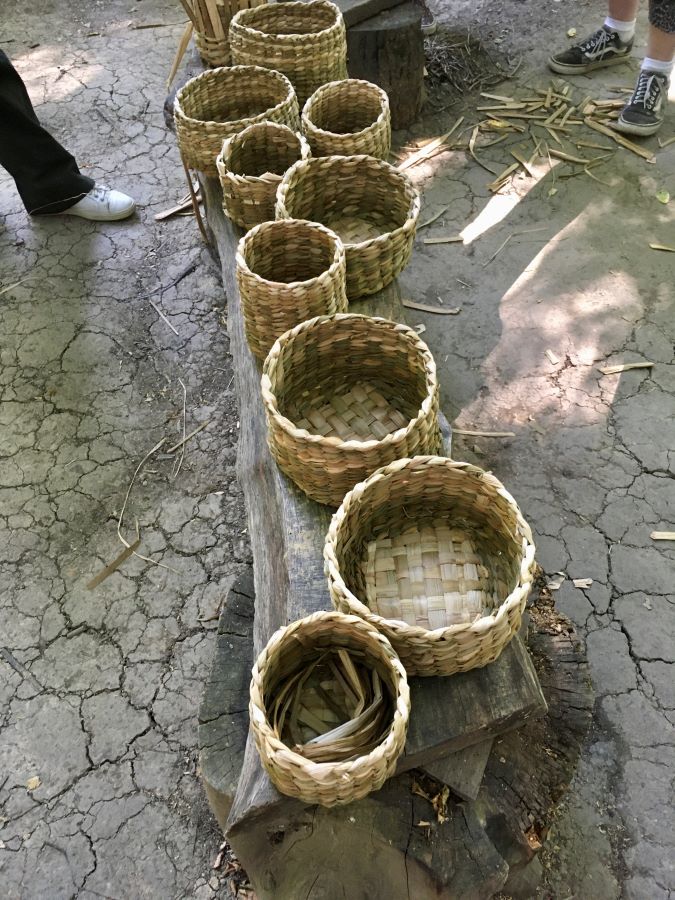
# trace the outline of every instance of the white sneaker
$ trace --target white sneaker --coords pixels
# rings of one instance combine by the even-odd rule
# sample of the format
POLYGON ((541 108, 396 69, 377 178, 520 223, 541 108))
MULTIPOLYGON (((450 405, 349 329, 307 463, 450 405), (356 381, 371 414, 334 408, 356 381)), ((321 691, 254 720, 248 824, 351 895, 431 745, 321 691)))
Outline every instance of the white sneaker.
POLYGON ((88 194, 75 204, 63 211, 61 215, 73 215, 95 221, 115 221, 124 219, 130 216, 135 210, 135 201, 124 193, 111 189, 104 185, 96 184, 88 194))

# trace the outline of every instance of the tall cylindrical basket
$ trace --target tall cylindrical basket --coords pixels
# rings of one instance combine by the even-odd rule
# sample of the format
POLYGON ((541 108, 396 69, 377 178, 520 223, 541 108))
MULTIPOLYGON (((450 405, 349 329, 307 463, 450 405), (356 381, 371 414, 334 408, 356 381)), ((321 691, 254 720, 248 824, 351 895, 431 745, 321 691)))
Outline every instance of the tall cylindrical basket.
POLYGON ((323 85, 306 101, 302 115, 302 127, 311 147, 313 156, 350 155, 366 154, 387 161, 391 147, 391 119, 389 102, 386 92, 376 85, 359 79, 346 79, 323 85))
POLYGON ((310 154, 309 145, 304 137, 282 124, 264 121, 251 125, 224 142, 222 150, 216 161, 223 194, 223 207, 229 218, 242 228, 249 229, 262 222, 274 220, 276 191, 284 173, 298 160, 308 158, 310 154))
POLYGON ((252 352, 262 361, 278 337, 301 322, 312 317, 347 311, 345 273, 346 269, 344 247, 338 236, 320 224, 296 220, 282 220, 262 223, 251 230, 240 242, 236 258, 236 272, 241 298, 247 340, 252 352))
POLYGON ((233 63, 263 65, 284 73, 294 85, 301 106, 321 84, 346 77, 346 31, 342 14, 336 5, 328 0, 310 0, 310 2, 285 2, 270 4, 237 13, 231 21, 229 35, 233 63))

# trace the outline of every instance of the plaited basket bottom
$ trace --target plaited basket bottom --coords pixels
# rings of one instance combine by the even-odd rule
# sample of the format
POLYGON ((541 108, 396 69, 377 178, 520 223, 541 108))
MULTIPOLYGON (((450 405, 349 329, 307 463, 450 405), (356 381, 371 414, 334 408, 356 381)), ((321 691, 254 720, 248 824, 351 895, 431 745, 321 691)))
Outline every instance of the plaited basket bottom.
POLYGON ((363 381, 352 385, 349 389, 337 392, 327 397, 323 395, 312 398, 310 402, 301 406, 298 410, 300 417, 296 422, 297 426, 311 432, 326 437, 331 436, 346 440, 380 440, 388 434, 406 426, 416 413, 416 409, 406 406, 407 415, 400 410, 404 405, 399 399, 396 405, 385 397, 373 384, 363 381))
POLYGON ((389 232, 396 226, 390 221, 376 214, 364 214, 359 215, 347 214, 332 216, 328 215, 322 216, 322 223, 337 233, 345 244, 357 244, 372 239, 389 232))
POLYGON ((385 618, 399 620, 431 630, 449 625, 473 622, 477 618, 490 613, 510 591, 512 586, 494 566, 485 564, 475 532, 468 526, 449 526, 446 521, 420 526, 414 524, 399 533, 385 533, 367 544, 365 557, 361 565, 366 587, 366 603, 373 612, 385 618))

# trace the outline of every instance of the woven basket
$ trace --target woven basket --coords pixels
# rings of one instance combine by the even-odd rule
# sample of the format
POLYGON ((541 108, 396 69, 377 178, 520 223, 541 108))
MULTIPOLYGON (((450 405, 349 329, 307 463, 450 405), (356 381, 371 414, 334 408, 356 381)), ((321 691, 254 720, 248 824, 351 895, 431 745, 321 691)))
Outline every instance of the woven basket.
POLYGON ((410 708, 409 690, 404 669, 386 638, 361 619, 332 612, 318 612, 277 631, 258 658, 252 672, 249 712, 252 731, 263 765, 279 791, 308 803, 326 806, 342 805, 362 798, 372 791, 379 789, 387 778, 392 775, 405 744, 410 708), (390 706, 390 727, 372 751, 348 761, 336 762, 313 762, 291 749, 277 737, 269 718, 271 704, 280 683, 302 669, 307 669, 323 652, 344 648, 367 667, 377 672, 385 687, 385 695, 390 706))
POLYGON ((346 311, 348 305, 345 288, 345 252, 339 237, 320 224, 296 220, 264 222, 255 227, 240 242, 236 258, 237 274, 247 339, 251 350, 260 360, 264 360, 273 344, 280 335, 307 319, 346 311))
POLYGON ((247 230, 260 223, 274 219, 276 192, 284 173, 298 160, 309 158, 310 148, 305 138, 284 125, 272 122, 259 122, 248 127, 224 142, 222 150, 216 161, 223 194, 223 209, 232 221, 247 230))
POLYGON ((439 452, 440 442, 436 369, 432 354, 413 329, 384 319, 350 314, 340 314, 307 320, 278 338, 265 361, 262 382, 262 394, 267 418, 269 447, 280 468, 311 498, 334 507, 341 503, 345 493, 379 467, 407 455, 439 452))
POLYGON ((240 64, 254 64, 263 65, 284 73, 294 85, 301 106, 321 84, 346 77, 346 31, 343 17, 337 6, 327 0, 312 0, 312 2, 283 2, 240 11, 231 21, 229 35, 233 62, 240 64))
POLYGON ((177 94, 174 106, 176 132, 181 153, 186 166, 200 170, 209 175, 217 176, 216 158, 219 154, 224 140, 241 131, 249 125, 265 120, 286 124, 296 132, 299 128, 299 110, 294 90, 286 77, 279 73, 255 66, 236 66, 211 69, 188 81, 177 94))
POLYGON ((512 497, 494 476, 470 464, 439 457, 420 457, 399 460, 375 472, 347 495, 331 522, 324 550, 326 570, 334 606, 342 612, 358 614, 387 636, 397 651, 409 675, 448 675, 493 663, 518 630, 533 579, 535 550, 531 533, 512 497))
POLYGON ((376 85, 356 78, 323 84, 307 101, 302 114, 302 127, 315 156, 348 155, 365 154, 385 160, 389 157, 391 145, 391 119, 389 102, 386 92, 376 85))
POLYGON ((345 245, 347 261, 347 292, 350 299, 378 292, 394 280, 410 260, 420 208, 420 196, 408 177, 384 161, 366 155, 313 158, 296 163, 284 176, 277 192, 276 218, 300 218, 320 222, 339 234, 345 245))
POLYGON ((209 66, 225 66, 230 64, 230 53, 228 31, 231 19, 240 9, 257 6, 268 0, 182 0, 182 4, 186 10, 194 26, 195 42, 202 61, 209 66))

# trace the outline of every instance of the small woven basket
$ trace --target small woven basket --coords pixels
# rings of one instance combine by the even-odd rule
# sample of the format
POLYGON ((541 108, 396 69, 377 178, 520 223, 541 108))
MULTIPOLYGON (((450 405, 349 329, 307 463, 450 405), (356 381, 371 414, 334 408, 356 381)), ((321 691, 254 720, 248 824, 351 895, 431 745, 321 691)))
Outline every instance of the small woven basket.
POLYGON ((385 319, 349 314, 340 314, 307 320, 278 338, 265 361, 262 380, 262 394, 267 418, 269 447, 280 468, 311 498, 334 507, 340 504, 346 492, 376 469, 406 455, 438 452, 441 444, 438 422, 438 388, 435 363, 430 352, 414 330, 385 319))
POLYGON ((211 37, 199 31, 195 31, 195 43, 202 62, 209 67, 214 67, 229 66, 231 58, 229 46, 229 40, 226 36, 222 38, 211 37))
POLYGON ((345 245, 347 261, 347 293, 350 300, 380 291, 394 280, 407 264, 411 255, 420 209, 420 197, 409 178, 386 162, 366 155, 313 158, 296 163, 284 176, 277 192, 276 218, 300 218, 320 222, 339 234, 345 245))
POLYGON ((288 79, 280 73, 256 66, 236 66, 211 69, 188 81, 177 94, 174 106, 174 115, 179 146, 185 165, 217 177, 216 159, 222 148, 223 141, 252 124, 265 120, 285 124, 295 131, 299 130, 299 109, 295 93, 288 79))
POLYGON ((228 31, 231 19, 241 8, 255 7, 268 0, 182 0, 182 4, 186 10, 194 26, 195 42, 202 61, 209 67, 230 65, 230 53, 228 31))
POLYGON ((409 675, 449 675, 492 663, 517 632, 533 580, 535 552, 531 532, 513 498, 493 475, 469 464, 440 457, 420 457, 399 460, 379 470, 349 492, 331 522, 324 549, 325 567, 334 606, 340 611, 360 615, 387 636, 398 653, 409 675))
POLYGON ((360 618, 332 612, 318 612, 277 631, 260 655, 252 671, 249 712, 252 732, 265 769, 280 792, 308 803, 329 806, 343 805, 362 798, 372 791, 379 789, 394 772, 397 760, 404 748, 410 711, 409 689, 405 671, 387 639, 360 618), (299 672, 306 674, 323 654, 344 650, 365 669, 376 672, 383 686, 384 710, 384 731, 369 752, 344 761, 334 762, 316 762, 295 751, 280 739, 272 720, 272 705, 278 698, 282 685, 299 672))
POLYGON ((224 142, 222 150, 216 161, 223 194, 223 209, 232 221, 247 230, 262 222, 274 219, 276 192, 284 173, 298 160, 308 158, 310 154, 309 145, 303 136, 293 131, 285 125, 266 121, 251 125, 224 142))
POLYGON ((337 6, 327 0, 312 0, 312 2, 282 2, 240 11, 231 21, 229 34, 232 57, 234 63, 263 65, 284 73, 294 85, 300 105, 321 85, 347 76, 346 59, 347 52, 345 23, 337 6))
POLYGON ((278 337, 298 324, 313 317, 346 311, 348 305, 345 287, 346 266, 344 248, 338 236, 320 224, 296 220, 264 222, 255 227, 240 241, 236 258, 236 270, 248 343, 255 356, 263 361, 278 337))
POLYGON ((376 85, 356 78, 328 83, 318 88, 305 104, 302 115, 302 127, 311 147, 313 155, 318 156, 365 154, 386 160, 391 150, 391 120, 389 100, 386 92, 376 85))

